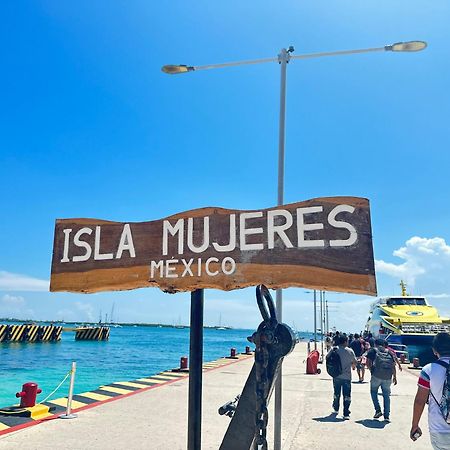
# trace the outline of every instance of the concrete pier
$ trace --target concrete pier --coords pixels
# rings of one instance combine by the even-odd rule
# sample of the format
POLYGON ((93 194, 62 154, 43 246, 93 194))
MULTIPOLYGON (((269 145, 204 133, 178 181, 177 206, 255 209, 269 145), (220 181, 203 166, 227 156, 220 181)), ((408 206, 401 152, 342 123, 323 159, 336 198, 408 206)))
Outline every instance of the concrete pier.
MULTIPOLYGON (((391 423, 371 419, 374 413, 369 391, 369 383, 356 384, 357 376, 355 371, 352 389, 351 421, 343 421, 341 412, 337 417, 331 416, 332 384, 324 366, 321 375, 305 375, 306 344, 300 343, 285 360, 283 371, 283 409, 282 448, 286 450, 315 449, 347 450, 365 448, 413 449, 422 450, 430 448, 426 412, 421 423, 424 434, 415 444, 409 438, 413 399, 415 394, 418 373, 404 369, 398 376, 398 385, 392 387, 391 408, 391 423)), ((79 412, 78 418, 70 420, 55 419, 0 437, 0 449, 40 450, 45 447, 80 449, 119 449, 185 450, 187 440, 187 406, 188 380, 184 378, 176 382, 79 412)), ((230 419, 217 413, 217 408, 240 393, 253 362, 252 357, 204 373, 202 440, 202 449, 218 449, 230 419)), ((273 443, 273 411, 271 406, 268 435, 270 449, 273 443)), ((370 374, 366 374, 366 381, 370 380, 370 374)))

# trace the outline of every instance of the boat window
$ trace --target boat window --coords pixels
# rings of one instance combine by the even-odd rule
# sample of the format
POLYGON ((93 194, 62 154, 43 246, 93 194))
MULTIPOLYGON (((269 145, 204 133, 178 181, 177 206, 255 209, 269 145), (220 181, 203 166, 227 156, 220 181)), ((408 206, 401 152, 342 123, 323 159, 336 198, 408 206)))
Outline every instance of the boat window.
POLYGON ((391 298, 387 300, 387 306, 398 306, 405 305, 412 306, 410 305, 421 306, 426 306, 426 302, 424 298, 414 298, 410 297, 406 298, 407 297, 403 298, 391 298))

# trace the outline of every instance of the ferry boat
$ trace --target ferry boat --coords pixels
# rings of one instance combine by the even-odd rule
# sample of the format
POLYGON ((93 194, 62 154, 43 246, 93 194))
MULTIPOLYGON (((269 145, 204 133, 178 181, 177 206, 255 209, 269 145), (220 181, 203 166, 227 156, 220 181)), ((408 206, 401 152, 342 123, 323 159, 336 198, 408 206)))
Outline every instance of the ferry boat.
POLYGON ((407 345, 409 352, 415 356, 426 351, 428 355, 425 359, 429 359, 432 341, 435 335, 440 332, 450 332, 450 318, 441 317, 436 308, 429 304, 426 298, 422 296, 414 296, 406 294, 406 286, 403 280, 400 284, 402 291, 402 296, 397 296, 383 297, 376 300, 371 306, 369 315, 366 326, 366 331, 371 332, 374 338, 387 339, 389 343, 407 345))

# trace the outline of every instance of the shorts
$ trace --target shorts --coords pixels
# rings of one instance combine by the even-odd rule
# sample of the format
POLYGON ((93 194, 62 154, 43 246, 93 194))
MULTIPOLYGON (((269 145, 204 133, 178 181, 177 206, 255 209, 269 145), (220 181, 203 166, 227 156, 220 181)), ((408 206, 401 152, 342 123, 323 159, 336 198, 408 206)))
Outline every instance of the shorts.
POLYGON ((450 448, 450 433, 444 433, 430 432, 430 438, 432 446, 434 450, 449 450, 450 448))

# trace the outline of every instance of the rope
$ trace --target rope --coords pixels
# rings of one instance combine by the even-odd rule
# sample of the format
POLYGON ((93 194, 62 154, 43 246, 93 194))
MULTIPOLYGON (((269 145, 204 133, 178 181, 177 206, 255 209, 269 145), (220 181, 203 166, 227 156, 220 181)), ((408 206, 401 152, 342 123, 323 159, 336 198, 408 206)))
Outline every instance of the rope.
POLYGON ((25 408, 12 409, 7 408, 3 409, 0 409, 0 413, 8 415, 19 414, 21 414, 28 410, 25 409, 25 408))
POLYGON ((69 371, 65 376, 64 378, 56 388, 43 400, 40 400, 40 403, 43 403, 49 399, 62 385, 65 382, 69 375, 71 375, 72 371, 73 370, 69 370, 69 371))
MULTIPOLYGON (((27 411, 27 409, 26 408, 18 407, 11 407, 7 408, 4 408, 0 409, 0 413, 6 414, 9 415, 17 414, 21 414, 27 411)), ((61 382, 59 384, 44 400, 40 401, 40 403, 44 403, 46 401, 61 387, 68 377, 72 372, 72 368, 65 376, 61 382)))

